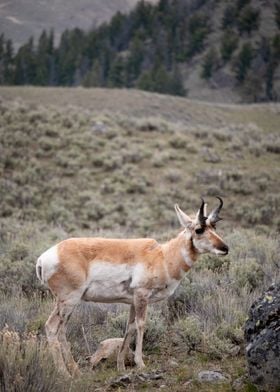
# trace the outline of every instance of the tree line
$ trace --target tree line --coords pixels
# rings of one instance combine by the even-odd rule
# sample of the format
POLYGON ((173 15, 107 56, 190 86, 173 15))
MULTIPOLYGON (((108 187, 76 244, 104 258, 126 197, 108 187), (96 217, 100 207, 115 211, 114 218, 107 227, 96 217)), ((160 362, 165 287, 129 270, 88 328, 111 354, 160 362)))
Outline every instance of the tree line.
POLYGON ((43 31, 36 43, 32 37, 14 53, 12 41, 5 38, 4 33, 0 37, 0 84, 13 85, 66 86, 87 86, 137 88, 157 92, 184 96, 187 92, 184 85, 184 76, 192 66, 192 62, 198 58, 201 63, 201 77, 209 81, 217 71, 230 64, 236 84, 253 100, 263 99, 272 100, 278 99, 274 86, 275 74, 280 62, 280 7, 278 3, 274 4, 275 26, 275 33, 273 37, 259 37, 258 42, 254 39, 259 29, 261 18, 261 10, 252 6, 250 0, 239 0, 225 4, 222 17, 218 26, 219 38, 215 45, 209 43, 209 37, 214 30, 213 22, 216 8, 222 2, 218 0, 161 0, 155 5, 141 0, 129 14, 117 13, 109 22, 87 32, 77 28, 64 31, 57 48, 54 44, 54 31, 43 31))

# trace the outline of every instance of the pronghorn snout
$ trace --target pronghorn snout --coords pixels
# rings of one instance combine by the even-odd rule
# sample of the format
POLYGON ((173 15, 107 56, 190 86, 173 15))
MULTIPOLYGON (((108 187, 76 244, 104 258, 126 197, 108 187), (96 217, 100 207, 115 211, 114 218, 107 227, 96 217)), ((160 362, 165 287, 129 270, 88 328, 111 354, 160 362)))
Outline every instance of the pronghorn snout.
POLYGON ((229 251, 229 247, 225 244, 223 244, 219 249, 219 251, 223 252, 224 255, 227 255, 229 251))

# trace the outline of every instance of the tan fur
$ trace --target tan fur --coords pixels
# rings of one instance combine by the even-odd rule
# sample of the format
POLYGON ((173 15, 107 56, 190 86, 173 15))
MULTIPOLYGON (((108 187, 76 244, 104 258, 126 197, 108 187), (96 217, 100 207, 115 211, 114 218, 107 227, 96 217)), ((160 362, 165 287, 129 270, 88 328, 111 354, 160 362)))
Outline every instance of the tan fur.
MULTIPOLYGON (((48 286, 54 294, 59 294, 60 289, 68 288, 74 290, 80 287, 85 281, 88 275, 89 267, 96 262, 103 261, 107 261, 113 264, 135 264, 141 261, 152 275, 156 275, 160 284, 165 278, 163 262, 164 262, 164 256, 162 248, 154 239, 131 239, 127 240, 119 239, 89 238, 72 238, 63 241, 58 244, 58 254, 60 264, 58 270, 48 281, 48 286)), ((152 284, 154 282, 150 282, 146 285, 152 284)))
MULTIPOLYGON (((116 358, 120 349, 121 349, 124 339, 122 338, 110 338, 100 342, 100 343, 95 353, 89 358, 91 364, 93 368, 95 368, 99 362, 105 359, 111 358, 114 357, 116 358)), ((132 361, 133 354, 132 350, 129 350, 129 355, 132 361)))

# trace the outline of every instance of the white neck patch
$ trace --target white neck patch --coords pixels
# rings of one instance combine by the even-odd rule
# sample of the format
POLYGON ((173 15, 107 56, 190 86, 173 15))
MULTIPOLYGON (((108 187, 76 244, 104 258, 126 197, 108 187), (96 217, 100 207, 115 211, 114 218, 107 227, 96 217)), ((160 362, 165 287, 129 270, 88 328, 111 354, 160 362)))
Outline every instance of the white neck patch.
POLYGON ((184 261, 189 268, 191 268, 193 265, 193 261, 188 254, 185 248, 182 248, 181 250, 181 254, 183 258, 184 261))

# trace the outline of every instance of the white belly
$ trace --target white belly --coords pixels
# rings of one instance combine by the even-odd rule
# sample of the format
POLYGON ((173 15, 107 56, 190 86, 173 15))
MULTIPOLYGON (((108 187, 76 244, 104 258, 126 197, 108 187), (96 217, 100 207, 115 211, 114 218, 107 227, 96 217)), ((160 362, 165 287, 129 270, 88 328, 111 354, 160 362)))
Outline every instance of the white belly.
POLYGON ((154 280, 154 287, 150 287, 149 281, 151 277, 147 277, 147 272, 143 264, 139 263, 134 265, 125 264, 119 264, 113 265, 112 263, 100 261, 93 264, 90 269, 89 276, 86 283, 82 300, 105 303, 112 303, 116 302, 129 304, 133 303, 133 295, 135 289, 140 288, 149 287, 150 291, 148 297, 148 302, 152 303, 160 301, 169 297, 179 285, 180 281, 171 278, 164 286, 158 286, 154 280))
POLYGON ((133 299, 133 290, 137 287, 139 287, 145 283, 143 271, 139 271, 139 264, 134 265, 124 264, 119 264, 113 265, 109 262, 102 262, 94 263, 91 267, 85 291, 83 297, 84 301, 89 301, 110 303, 115 302, 128 303, 132 303, 133 299))

